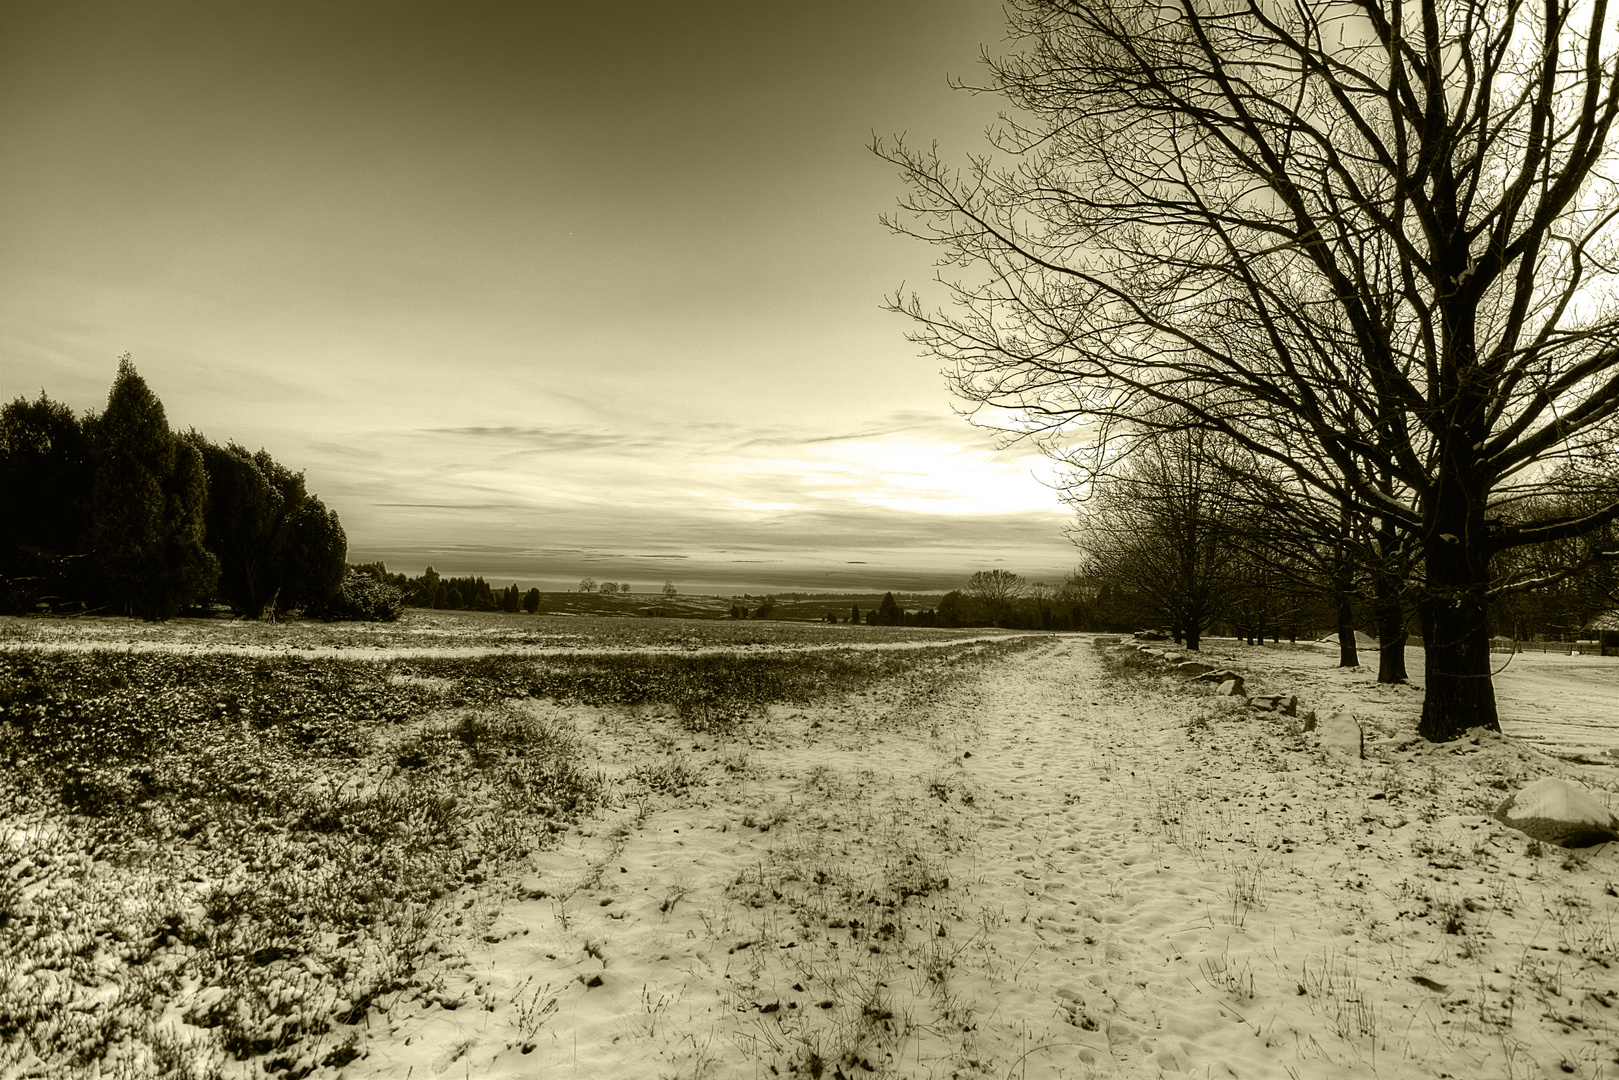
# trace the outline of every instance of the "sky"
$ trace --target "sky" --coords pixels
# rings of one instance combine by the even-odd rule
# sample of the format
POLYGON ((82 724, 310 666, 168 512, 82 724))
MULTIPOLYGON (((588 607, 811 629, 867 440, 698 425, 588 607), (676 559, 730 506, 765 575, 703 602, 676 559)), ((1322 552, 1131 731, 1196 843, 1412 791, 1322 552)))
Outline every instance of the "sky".
POLYGON ((902 193, 900 178, 868 149, 873 136, 903 135, 960 160, 981 149, 998 104, 948 87, 947 76, 976 76, 981 48, 1004 48, 1001 6, 988 0, 832 0, 814 5, 332 2, 84 3, 0 3, 0 398, 46 394, 81 409, 101 409, 122 352, 165 404, 171 426, 269 451, 341 515, 353 560, 565 589, 583 576, 695 592, 944 589, 995 566, 1054 583, 1076 562, 1049 464, 961 418, 935 359, 921 355, 882 298, 931 279, 933 252, 878 223, 902 193))

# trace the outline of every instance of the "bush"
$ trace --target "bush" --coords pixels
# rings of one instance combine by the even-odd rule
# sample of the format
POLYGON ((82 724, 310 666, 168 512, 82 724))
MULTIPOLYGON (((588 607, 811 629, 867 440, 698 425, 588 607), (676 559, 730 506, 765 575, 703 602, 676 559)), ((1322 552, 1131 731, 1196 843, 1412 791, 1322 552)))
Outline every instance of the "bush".
POLYGON ((338 590, 325 602, 306 609, 305 614, 327 621, 397 621, 406 606, 403 593, 393 584, 380 581, 370 575, 350 569, 338 590))

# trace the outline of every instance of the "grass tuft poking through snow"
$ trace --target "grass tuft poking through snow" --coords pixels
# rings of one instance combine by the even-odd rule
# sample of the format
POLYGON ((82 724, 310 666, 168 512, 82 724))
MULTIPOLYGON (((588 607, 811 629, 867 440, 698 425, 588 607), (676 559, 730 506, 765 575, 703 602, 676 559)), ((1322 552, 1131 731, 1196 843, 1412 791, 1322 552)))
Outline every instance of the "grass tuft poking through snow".
MULTIPOLYGON (((928 695, 938 678, 917 679, 919 660, 872 651, 810 650, 785 655, 620 653, 607 656, 338 657, 33 648, 0 652, 0 847, 0 1075, 221 1076, 334 1073, 361 1059, 395 1012, 490 1013, 496 1008, 479 982, 461 977, 469 938, 490 941, 491 899, 533 856, 613 803, 618 787, 640 792, 640 816, 615 833, 619 850, 657 797, 680 798, 711 779, 668 738, 659 758, 611 779, 568 719, 571 708, 667 709, 684 737, 731 737, 773 706, 890 682, 928 695)), ((530 979, 514 998, 519 1044, 530 1052, 557 1012, 561 990, 530 979)), ((1012 645, 965 643, 919 664, 952 671, 968 656, 1012 645)), ((598 885, 606 864, 589 876, 553 887, 561 920, 571 898, 598 885)), ((657 1033, 673 996, 648 996, 645 1035, 657 1033)), ((932 880, 907 864, 894 873, 916 891, 932 880)), ((746 750, 735 750, 721 773, 747 775, 746 750)), ((444 1065, 470 1058, 469 1044, 445 1048, 444 1065)), ((677 884, 664 895, 664 913, 674 912, 684 893, 677 884)))

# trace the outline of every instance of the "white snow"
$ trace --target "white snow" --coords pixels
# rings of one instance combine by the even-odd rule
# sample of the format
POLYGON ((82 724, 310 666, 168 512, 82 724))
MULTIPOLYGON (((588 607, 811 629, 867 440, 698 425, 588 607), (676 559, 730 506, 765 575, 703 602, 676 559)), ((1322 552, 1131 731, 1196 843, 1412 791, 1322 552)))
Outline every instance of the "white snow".
POLYGON ((453 1012, 405 1001, 373 1021, 370 1055, 345 1069, 348 1076, 613 1077, 911 1076, 964 1077, 1203 1076, 1290 1077, 1613 1075, 1619 1068, 1619 1002, 1614 995, 1615 852, 1537 853, 1488 814, 1510 790, 1542 774, 1576 773, 1611 803, 1615 772, 1556 761, 1511 738, 1485 737, 1435 749, 1411 738, 1416 694, 1315 665, 1310 651, 1230 650, 1264 692, 1299 692, 1303 708, 1334 698, 1366 721, 1368 761, 1324 756, 1284 717, 1261 713, 1176 677, 1110 684, 1088 639, 1067 636, 993 670, 954 700, 779 709, 740 737, 692 736, 655 717, 578 709, 568 715, 600 748, 602 767, 619 778, 647 762, 682 760, 709 780, 684 796, 638 794, 533 863, 516 896, 473 899, 463 942, 444 966, 445 985, 467 1001, 453 1012))

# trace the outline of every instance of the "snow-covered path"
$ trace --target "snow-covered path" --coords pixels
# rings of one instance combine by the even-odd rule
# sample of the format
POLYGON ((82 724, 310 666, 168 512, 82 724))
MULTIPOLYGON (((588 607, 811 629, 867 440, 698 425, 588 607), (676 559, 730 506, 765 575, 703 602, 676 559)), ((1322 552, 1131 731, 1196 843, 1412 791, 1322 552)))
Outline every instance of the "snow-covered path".
POLYGON ((867 695, 844 706, 777 710, 738 733, 690 734, 670 716, 567 710, 625 796, 613 811, 540 856, 514 896, 467 898, 459 952, 444 959, 439 991, 396 1006, 348 1075, 835 1077, 1508 1076, 1569 1067, 1575 1076, 1614 1076, 1618 1007, 1610 991, 1619 867, 1606 849, 1571 859, 1527 853, 1520 837, 1478 812, 1555 763, 1501 739, 1437 750, 1391 740, 1368 762, 1323 753, 1293 723, 1156 677, 1107 681, 1090 640, 1066 636, 993 666, 946 698, 906 701, 867 695))

